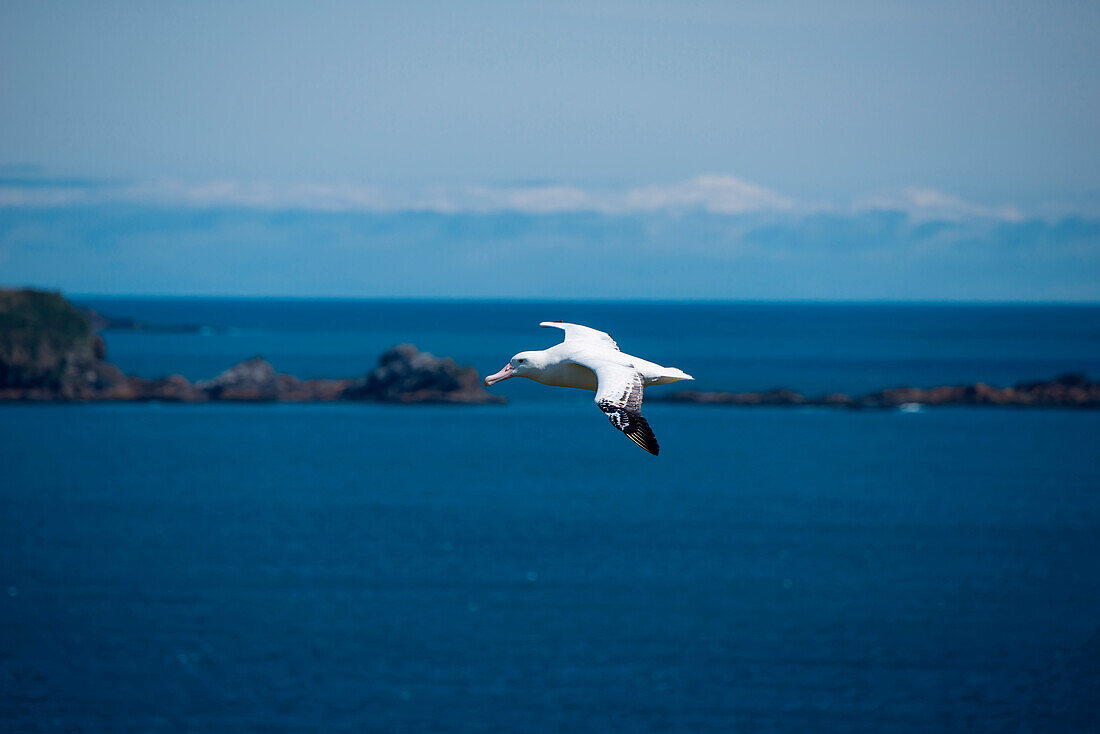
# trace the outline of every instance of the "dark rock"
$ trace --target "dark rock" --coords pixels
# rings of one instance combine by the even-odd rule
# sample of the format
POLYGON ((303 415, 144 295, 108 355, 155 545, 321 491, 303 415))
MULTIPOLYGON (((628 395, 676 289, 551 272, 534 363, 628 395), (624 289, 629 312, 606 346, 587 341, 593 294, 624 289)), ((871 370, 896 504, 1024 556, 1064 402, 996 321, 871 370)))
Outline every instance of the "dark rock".
MULTIPOLYGON (((389 350, 381 356, 377 368, 364 378, 336 380, 301 380, 294 376, 278 373, 270 363, 258 356, 237 364, 210 380, 198 382, 192 388, 195 394, 189 398, 183 385, 178 386, 174 394, 181 400, 314 402, 345 400, 409 403, 423 402, 463 403, 503 402, 502 398, 490 394, 484 390, 475 369, 457 366, 452 359, 441 359, 419 351, 411 345, 400 345, 389 350)), ((158 394, 147 399, 161 399, 166 386, 147 382, 141 389, 158 394)))
POLYGON ((212 400, 243 401, 273 401, 278 399, 281 387, 280 376, 272 365, 261 357, 257 355, 226 370, 211 380, 196 382, 194 388, 203 392, 212 400))
POLYGON ((413 345, 403 344, 392 348, 381 356, 377 367, 364 379, 349 386, 344 395, 346 399, 404 403, 417 402, 456 403, 495 403, 504 402, 503 398, 487 393, 473 367, 460 367, 450 358, 440 358, 418 350, 413 345))
POLYGON ((261 357, 256 356, 232 367, 211 380, 196 383, 194 389, 204 395, 202 399, 231 401, 325 402, 344 399, 344 393, 354 380, 301 380, 293 376, 276 372, 275 368, 261 357))
POLYGON ((1021 383, 1009 388, 1000 388, 982 383, 957 386, 943 386, 924 389, 918 388, 898 388, 871 394, 860 399, 866 405, 878 407, 892 407, 907 403, 926 405, 1016 406, 1065 407, 1100 407, 1100 383, 1091 382, 1082 374, 1068 374, 1050 380, 1021 383))

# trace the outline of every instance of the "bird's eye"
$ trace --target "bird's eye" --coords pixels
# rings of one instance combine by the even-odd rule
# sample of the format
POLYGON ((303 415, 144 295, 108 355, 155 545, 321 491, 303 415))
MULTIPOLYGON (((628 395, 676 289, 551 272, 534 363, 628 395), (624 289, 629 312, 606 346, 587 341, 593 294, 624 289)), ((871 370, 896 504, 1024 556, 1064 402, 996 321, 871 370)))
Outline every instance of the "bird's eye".
POLYGON ((525 363, 526 359, 522 358, 521 358, 517 360, 517 364, 520 364, 525 363))

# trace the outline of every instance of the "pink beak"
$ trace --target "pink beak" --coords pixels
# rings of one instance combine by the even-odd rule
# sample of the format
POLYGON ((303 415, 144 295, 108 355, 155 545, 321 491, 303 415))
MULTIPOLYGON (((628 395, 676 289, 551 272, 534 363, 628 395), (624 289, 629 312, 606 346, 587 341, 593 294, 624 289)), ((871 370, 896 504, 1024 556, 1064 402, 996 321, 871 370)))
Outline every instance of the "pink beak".
POLYGON ((490 386, 496 383, 510 378, 514 376, 514 371, 511 363, 508 363, 498 372, 485 378, 484 381, 485 386, 490 386))

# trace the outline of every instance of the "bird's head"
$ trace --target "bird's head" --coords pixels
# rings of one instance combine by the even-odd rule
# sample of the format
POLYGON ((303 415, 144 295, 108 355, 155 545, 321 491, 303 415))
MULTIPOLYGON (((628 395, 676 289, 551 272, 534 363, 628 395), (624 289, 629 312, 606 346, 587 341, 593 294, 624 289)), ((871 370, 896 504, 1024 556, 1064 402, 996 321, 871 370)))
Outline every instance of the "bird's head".
POLYGON ((535 351, 525 351, 517 354, 498 372, 485 378, 484 385, 490 386, 496 383, 516 376, 529 377, 540 372, 546 365, 545 355, 541 352, 535 351))

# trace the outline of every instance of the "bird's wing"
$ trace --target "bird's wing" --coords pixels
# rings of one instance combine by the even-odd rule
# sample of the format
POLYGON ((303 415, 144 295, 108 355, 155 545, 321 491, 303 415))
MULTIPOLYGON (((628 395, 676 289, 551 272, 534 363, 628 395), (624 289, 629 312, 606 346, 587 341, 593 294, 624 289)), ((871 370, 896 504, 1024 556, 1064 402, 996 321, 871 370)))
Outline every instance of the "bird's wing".
POLYGON ((564 341, 569 342, 595 342, 606 348, 618 351, 618 346, 609 334, 589 327, 558 321, 540 322, 542 328, 556 328, 564 330, 564 341))
POLYGON ((598 384, 595 399, 596 404, 608 417, 612 425, 621 431, 636 444, 653 455, 659 455, 659 445, 647 421, 641 414, 641 405, 643 398, 643 377, 634 367, 596 359, 584 359, 582 354, 581 359, 576 361, 593 370, 596 375, 598 384))

